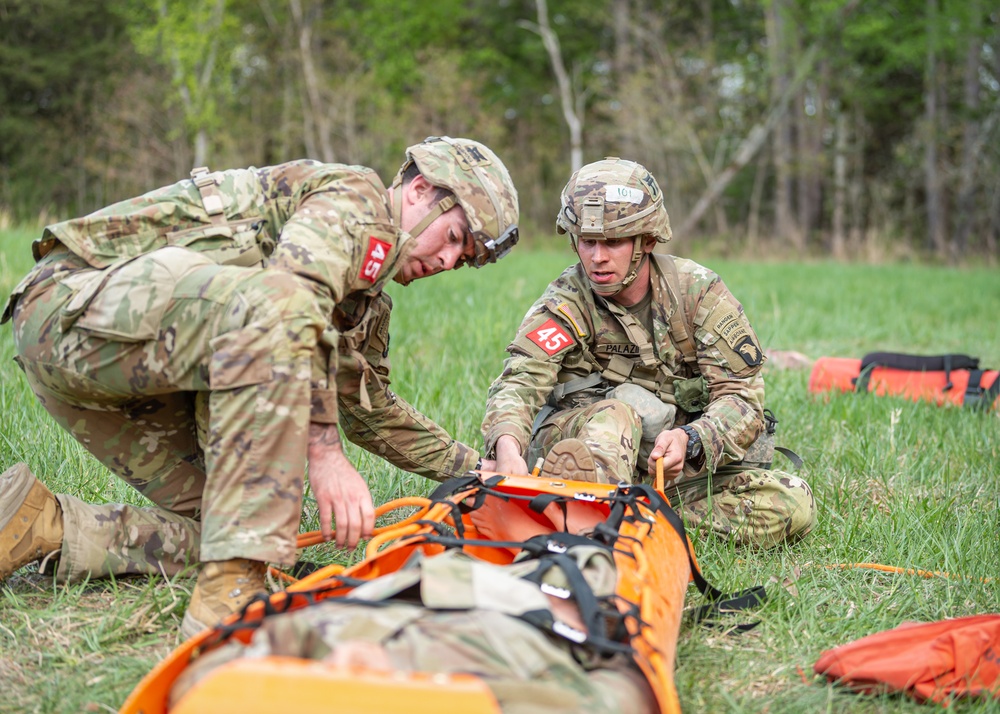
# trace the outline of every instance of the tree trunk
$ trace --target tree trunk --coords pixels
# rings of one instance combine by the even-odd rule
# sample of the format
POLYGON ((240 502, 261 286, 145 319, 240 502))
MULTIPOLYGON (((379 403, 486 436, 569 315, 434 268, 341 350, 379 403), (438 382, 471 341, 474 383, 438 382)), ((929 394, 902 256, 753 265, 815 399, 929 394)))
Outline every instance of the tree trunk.
POLYGON ((938 0, 927 0, 927 40, 928 44, 926 61, 925 100, 924 174, 925 184, 928 238, 928 247, 941 257, 946 257, 945 235, 942 214, 942 202, 938 162, 937 130, 938 118, 938 77, 937 40, 938 0))
POLYGON ((336 158, 331 141, 331 131, 330 110, 324 106, 319 77, 313 60, 312 17, 305 17, 302 9, 301 0, 288 0, 298 32, 298 47, 308 102, 303 108, 305 113, 310 114, 309 124, 315 131, 321 153, 321 160, 328 163, 334 162, 336 158))
POLYGON ((737 149, 729 165, 719 173, 698 200, 679 228, 675 232, 679 235, 685 235, 693 229, 737 174, 756 154, 764 144, 772 131, 787 114, 789 100, 807 78, 815 63, 819 49, 818 44, 813 44, 800 61, 797 73, 782 95, 774 99, 765 120, 757 124, 750 130, 737 149))
POLYGON ((749 209, 747 221, 747 231, 746 248, 748 253, 753 254, 757 251, 760 242, 759 229, 760 209, 761 197, 763 193, 764 177, 766 165, 765 155, 759 154, 757 160, 753 186, 751 192, 749 209))
MULTIPOLYGON (((613 0, 612 9, 612 14, 614 26, 614 61, 613 72, 616 79, 616 88, 621 96, 620 92, 629 83, 634 68, 631 23, 631 0, 613 0)), ((634 139, 632 133, 625 127, 623 122, 618 122, 618 139, 622 157, 634 157, 637 153, 634 139)), ((618 102, 621 106, 621 111, 625 110, 625 102, 618 102)))
POLYGON ((797 111, 798 126, 796 132, 798 151, 796 164, 798 176, 798 225, 803 234, 804 245, 808 242, 810 236, 820 228, 823 156, 822 136, 825 131, 825 112, 829 83, 829 63, 821 58, 816 86, 805 85, 797 111))
MULTIPOLYGON (((777 119, 772 142, 776 181, 775 200, 776 231, 781 238, 790 240, 799 253, 803 252, 803 241, 794 223, 792 205, 792 136, 791 119, 783 111, 777 119)), ((788 48, 784 18, 784 8, 786 0, 772 0, 768 7, 767 18, 768 45, 772 75, 772 97, 784 96, 788 93, 789 79, 787 69, 789 65, 788 48)))
POLYGON ((836 138, 834 164, 834 191, 831 244, 830 248, 833 257, 839 260, 844 258, 846 254, 845 217, 847 196, 848 126, 846 115, 842 107, 837 114, 835 126, 836 138))
MULTIPOLYGON (((982 50, 982 38, 978 29, 978 25, 973 19, 973 25, 976 29, 972 32, 967 50, 963 82, 963 92, 965 116, 962 123, 962 150, 959 174, 959 187, 956 202, 957 223, 952 248, 952 257, 957 260, 964 256, 968 248, 969 235, 974 221, 975 201, 975 175, 978 153, 977 148, 980 125, 976 116, 980 105, 979 96, 979 82, 980 54, 982 50)), ((972 17, 978 19, 981 6, 980 0, 968 0, 970 4, 968 11, 972 17)))
POLYGON ((538 25, 522 22, 521 26, 528 28, 540 35, 550 60, 557 82, 562 110, 570 135, 570 157, 571 168, 574 172, 582 166, 582 102, 579 96, 574 97, 572 85, 564 64, 557 35, 550 27, 546 0, 536 0, 538 25))
POLYGON ((864 200, 865 162, 866 127, 861 109, 856 107, 854 111, 853 128, 851 135, 855 140, 853 150, 850 155, 854 157, 853 166, 853 179, 848 183, 849 231, 849 244, 851 253, 856 254, 863 249, 870 249, 867 244, 870 234, 866 234, 865 228, 867 212, 867 207, 864 200))

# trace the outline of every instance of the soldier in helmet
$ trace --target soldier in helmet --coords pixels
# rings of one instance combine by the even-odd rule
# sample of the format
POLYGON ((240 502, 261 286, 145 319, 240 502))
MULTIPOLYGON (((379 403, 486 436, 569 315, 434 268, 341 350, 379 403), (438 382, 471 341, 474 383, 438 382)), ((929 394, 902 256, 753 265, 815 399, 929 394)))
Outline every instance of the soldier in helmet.
POLYGON ((177 574, 190 563, 203 563, 181 630, 187 636, 237 610, 265 584, 266 562, 290 566, 295 559, 306 466, 327 540, 335 520, 337 545, 352 546, 372 532, 375 512, 367 485, 343 453, 337 422, 352 440, 404 469, 437 478, 463 473, 477 464, 480 454, 459 442, 388 389, 388 324, 391 302, 382 289, 391 279, 402 284, 462 265, 479 267, 503 257, 517 241, 518 198, 505 166, 489 148, 468 139, 433 137, 410 148, 390 190, 371 169, 303 160, 269 167, 213 172, 197 168, 190 179, 110 206, 88 216, 48 226, 33 247, 37 265, 12 292, 2 319, 13 321, 17 360, 34 392, 50 414, 108 468, 155 504, 155 508, 88 504, 66 494, 54 495, 20 463, 0 475, 0 580, 32 560, 52 561, 57 581, 133 573, 177 574))
POLYGON ((661 457, 672 502, 680 503, 688 524, 701 524, 740 543, 767 547, 806 534, 815 522, 815 505, 809 485, 797 477, 770 469, 773 423, 764 412, 763 354, 758 339, 741 306, 716 274, 692 261, 652 252, 655 246, 671 239, 669 220, 657 182, 642 165, 610 157, 577 170, 563 190, 556 230, 567 234, 580 260, 555 280, 529 310, 509 348, 503 371, 490 388, 483 429, 487 454, 495 457, 498 472, 521 474, 543 457, 541 476, 615 483, 651 478, 661 457))

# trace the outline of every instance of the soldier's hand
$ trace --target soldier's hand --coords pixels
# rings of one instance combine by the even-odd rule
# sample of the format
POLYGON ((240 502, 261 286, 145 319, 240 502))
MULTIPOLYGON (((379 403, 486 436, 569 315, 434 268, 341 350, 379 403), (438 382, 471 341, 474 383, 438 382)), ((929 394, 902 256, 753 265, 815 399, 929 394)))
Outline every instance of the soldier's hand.
POLYGON ((680 476, 684 465, 688 438, 687 433, 680 429, 671 429, 660 433, 657 437, 647 463, 647 471, 651 474, 656 474, 656 460, 663 456, 663 472, 665 481, 671 481, 680 476))
POLYGON ((520 445, 515 438, 508 435, 502 435, 496 443, 496 471, 501 474, 514 475, 528 475, 529 471, 526 463, 521 455, 520 445))
POLYGON ((311 424, 310 429, 309 452, 309 476, 311 487, 319 509, 321 530, 324 540, 329 541, 332 536, 332 520, 336 526, 336 543, 338 547, 354 548, 361 538, 371 537, 374 527, 375 515, 372 499, 366 482, 343 453, 335 425, 325 425, 311 424))

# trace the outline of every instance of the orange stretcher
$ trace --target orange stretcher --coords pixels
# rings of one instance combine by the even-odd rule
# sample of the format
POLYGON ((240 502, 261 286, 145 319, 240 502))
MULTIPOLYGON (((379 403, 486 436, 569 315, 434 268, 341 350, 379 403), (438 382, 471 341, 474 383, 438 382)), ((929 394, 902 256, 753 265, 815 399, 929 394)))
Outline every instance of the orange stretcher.
POLYGON ((878 352, 868 354, 862 359, 823 357, 816 360, 811 371, 808 388, 813 394, 832 391, 870 393, 880 396, 900 396, 916 401, 926 401, 941 405, 949 404, 984 409, 997 408, 1000 404, 1000 371, 979 369, 979 359, 959 354, 928 356, 878 352))
MULTIPOLYGON (((763 589, 751 589, 730 600, 703 581, 682 524, 660 493, 650 486, 622 486, 484 474, 472 475, 443 484, 430 498, 403 498, 376 509, 379 516, 404 507, 417 510, 391 526, 377 528, 362 561, 349 567, 330 565, 298 580, 292 580, 285 591, 271 595, 269 601, 251 603, 242 615, 243 623, 264 617, 265 604, 276 610, 295 609, 326 598, 348 595, 352 589, 345 581, 367 580, 398 570, 417 548, 428 556, 443 551, 439 523, 462 535, 462 549, 474 557, 498 564, 511 563, 519 548, 510 545, 542 534, 575 533, 599 523, 615 523, 618 532, 613 552, 618 574, 615 600, 619 611, 639 614, 625 620, 635 661, 650 684, 661 712, 672 713, 681 711, 673 679, 677 641, 687 585, 693 579, 711 603, 699 608, 696 619, 738 601, 751 607, 764 601, 763 589)), ((177 714, 223 711, 258 712, 327 712, 335 702, 337 712, 441 712, 442 702, 467 714, 499 713, 499 705, 483 681, 474 676, 346 671, 323 662, 277 657, 259 659, 239 659, 218 668, 187 692, 170 712, 177 714)), ((197 652, 210 643, 216 632, 208 629, 180 645, 139 683, 121 708, 122 714, 160 714, 166 711, 171 686, 197 652)), ((299 547, 321 543, 318 532, 299 535, 299 547)), ((249 642, 249 630, 236 630, 230 636, 249 642)), ((242 619, 234 614, 221 625, 242 619)))

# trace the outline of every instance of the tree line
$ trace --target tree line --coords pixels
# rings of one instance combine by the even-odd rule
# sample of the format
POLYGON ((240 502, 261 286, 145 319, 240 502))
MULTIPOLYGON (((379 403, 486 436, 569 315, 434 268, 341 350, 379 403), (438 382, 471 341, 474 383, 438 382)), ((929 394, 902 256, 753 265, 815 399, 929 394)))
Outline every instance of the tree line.
POLYGON ((612 154, 642 161, 661 182, 677 239, 705 241, 725 249, 869 259, 918 255, 949 263, 999 255, 1000 218, 1000 8, 983 0, 434 0, 0 0, 0 220, 33 222, 66 218, 179 179, 199 164, 215 168, 271 164, 302 157, 372 166, 388 181, 397 170, 404 147, 434 133, 467 136, 486 142, 506 160, 521 194, 523 222, 533 232, 550 235, 561 185, 578 165, 612 154))

